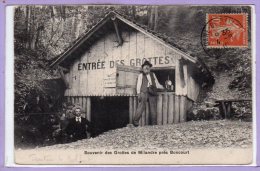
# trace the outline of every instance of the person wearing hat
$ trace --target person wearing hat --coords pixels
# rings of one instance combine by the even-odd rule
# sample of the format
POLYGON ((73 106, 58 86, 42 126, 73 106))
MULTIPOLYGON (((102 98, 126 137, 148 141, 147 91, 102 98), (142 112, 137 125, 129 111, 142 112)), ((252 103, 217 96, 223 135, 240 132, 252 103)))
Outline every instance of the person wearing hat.
POLYGON ((135 126, 139 126, 139 121, 142 115, 142 114, 146 107, 146 103, 147 101, 149 102, 150 114, 150 124, 155 125, 157 121, 156 112, 156 101, 157 89, 164 89, 164 87, 158 82, 157 78, 153 72, 150 72, 152 65, 149 61, 146 60, 142 65, 142 73, 138 75, 137 84, 136 89, 138 97, 138 105, 133 121, 133 125, 135 126))
POLYGON ((73 108, 74 116, 74 117, 70 119, 69 120, 68 127, 67 125, 66 131, 69 136, 69 138, 73 141, 75 141, 87 138, 87 132, 89 130, 90 126, 90 122, 85 118, 81 116, 82 114, 82 110, 80 106, 76 106, 73 108), (87 129, 88 126, 88 130, 87 129))

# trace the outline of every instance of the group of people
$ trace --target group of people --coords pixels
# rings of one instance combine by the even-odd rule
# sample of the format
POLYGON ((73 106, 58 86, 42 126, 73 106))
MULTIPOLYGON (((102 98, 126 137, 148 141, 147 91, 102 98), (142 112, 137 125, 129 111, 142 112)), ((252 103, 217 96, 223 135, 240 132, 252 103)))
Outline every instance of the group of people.
MULTIPOLYGON (((152 66, 152 65, 149 61, 145 61, 142 65, 142 73, 140 73, 137 79, 137 83, 136 88, 138 99, 138 106, 133 119, 133 124, 135 127, 139 126, 139 121, 142 115, 142 114, 146 107, 146 102, 150 103, 149 104, 150 112, 150 123, 153 125, 157 124, 156 123, 156 103, 157 89, 164 89, 164 87, 159 83, 157 78, 155 74, 154 73, 150 71, 152 66)), ((91 125, 90 121, 80 115, 82 115, 82 110, 80 106, 75 106, 73 110, 75 116, 71 118, 66 128, 66 132, 71 139, 74 140, 78 140, 82 139, 87 138, 87 133, 88 129, 91 125)))

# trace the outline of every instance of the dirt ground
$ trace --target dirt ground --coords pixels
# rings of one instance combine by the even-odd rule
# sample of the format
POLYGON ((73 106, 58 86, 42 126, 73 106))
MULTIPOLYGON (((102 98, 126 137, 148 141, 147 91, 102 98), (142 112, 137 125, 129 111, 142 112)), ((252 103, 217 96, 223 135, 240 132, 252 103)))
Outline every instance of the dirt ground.
POLYGON ((66 144, 59 144, 40 148, 42 149, 99 149, 103 148, 110 149, 158 149, 176 149, 199 148, 248 148, 252 147, 252 122, 229 121, 225 120, 219 120, 217 121, 194 121, 171 125, 162 125, 138 127, 132 127, 130 126, 119 129, 109 131, 102 134, 97 137, 78 141, 66 144))

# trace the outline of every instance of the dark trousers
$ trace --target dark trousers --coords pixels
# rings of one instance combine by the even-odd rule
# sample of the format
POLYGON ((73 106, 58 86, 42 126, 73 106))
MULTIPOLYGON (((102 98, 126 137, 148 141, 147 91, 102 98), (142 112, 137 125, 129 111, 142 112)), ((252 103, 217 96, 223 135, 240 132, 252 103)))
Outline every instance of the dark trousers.
POLYGON ((149 114, 150 114, 149 117, 150 122, 152 125, 156 125, 157 123, 156 106, 156 97, 158 96, 152 96, 147 93, 149 92, 144 93, 142 91, 140 95, 142 99, 138 100, 138 106, 134 117, 133 122, 135 125, 139 125, 139 121, 145 108, 146 108, 146 103, 148 100, 149 104, 150 111, 149 114))

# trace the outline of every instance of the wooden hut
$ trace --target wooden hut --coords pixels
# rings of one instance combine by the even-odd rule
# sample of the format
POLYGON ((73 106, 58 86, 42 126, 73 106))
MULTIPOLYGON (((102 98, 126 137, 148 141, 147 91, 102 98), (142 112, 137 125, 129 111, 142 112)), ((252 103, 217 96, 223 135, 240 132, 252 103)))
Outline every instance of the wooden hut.
MULTIPOLYGON (((169 42, 166 36, 162 36, 138 24, 124 16, 113 11, 108 14, 88 31, 81 36, 50 65, 53 67, 61 67, 67 84, 67 88, 64 95, 69 102, 81 104, 85 110, 87 119, 104 122, 108 122, 107 117, 113 117, 115 127, 125 126, 127 123, 131 123, 137 107, 136 86, 137 76, 140 72, 141 66, 144 60, 149 60, 153 65, 152 71, 155 72, 160 83, 165 86, 165 80, 170 80, 173 84, 168 90, 159 92, 157 99, 157 124, 172 124, 186 121, 187 111, 197 99, 201 89, 202 85, 210 84, 214 79, 204 63, 197 58, 192 56, 185 52, 175 44, 169 42)), ((149 124, 149 112, 147 109, 142 116, 140 121, 141 125, 145 125, 149 124)))

